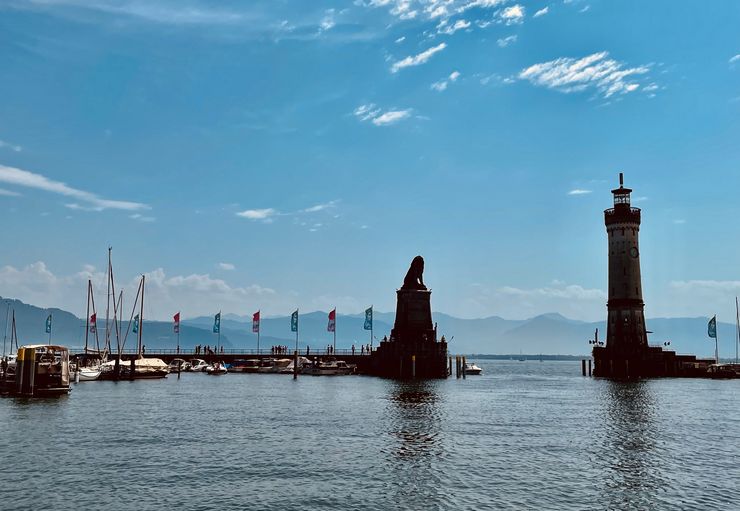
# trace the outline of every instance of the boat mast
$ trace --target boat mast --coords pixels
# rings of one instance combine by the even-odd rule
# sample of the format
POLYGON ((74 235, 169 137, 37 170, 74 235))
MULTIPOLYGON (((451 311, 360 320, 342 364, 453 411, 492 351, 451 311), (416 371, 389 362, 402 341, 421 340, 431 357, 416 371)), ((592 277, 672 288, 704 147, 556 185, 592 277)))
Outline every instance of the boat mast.
POLYGON ((735 337, 737 337, 735 344, 735 362, 737 365, 737 348, 740 343, 740 308, 738 308, 737 297, 736 295, 735 300, 735 337))
POLYGON ((88 341, 90 314, 90 306, 91 288, 92 284, 90 279, 88 280, 87 299, 86 317, 85 326, 85 346, 84 351, 86 355, 88 352, 88 341))
POLYGON ((3 357, 7 356, 6 355, 6 346, 8 327, 8 323, 10 307, 10 302, 11 301, 7 300, 6 309, 5 329, 4 330, 3 351, 3 357))
MULTIPOLYGON (((112 247, 109 245, 108 252, 107 281, 107 301, 106 312, 105 335, 105 342, 106 348, 110 347, 110 325, 109 323, 110 315, 111 279, 112 272, 111 261, 111 255, 112 247)), ((119 358, 120 356, 120 348, 119 350, 119 358)))
POLYGON ((139 358, 143 358, 142 355, 142 343, 143 321, 144 298, 145 276, 146 275, 142 275, 141 286, 141 298, 139 319, 138 338, 138 350, 139 358))

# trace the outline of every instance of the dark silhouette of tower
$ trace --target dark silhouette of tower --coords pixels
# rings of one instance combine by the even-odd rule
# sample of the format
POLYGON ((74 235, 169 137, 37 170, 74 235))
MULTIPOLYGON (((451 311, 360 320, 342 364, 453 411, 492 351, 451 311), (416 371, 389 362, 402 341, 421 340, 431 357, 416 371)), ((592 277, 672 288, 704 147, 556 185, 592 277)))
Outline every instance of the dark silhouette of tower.
POLYGON ((624 187, 623 174, 619 173, 620 187, 613 190, 614 206, 604 211, 609 251, 607 340, 604 347, 596 338, 592 354, 595 362, 595 375, 620 378, 655 376, 671 376, 690 377, 705 376, 712 360, 698 359, 692 355, 680 355, 659 346, 648 346, 642 291, 639 242, 639 232, 641 221, 641 209, 631 207, 630 198, 632 190, 624 187))
POLYGON ((630 200, 631 189, 624 187, 623 174, 620 173, 620 187, 611 191, 614 197, 614 207, 604 211, 609 250, 609 270, 607 344, 614 352, 634 353, 643 351, 648 347, 644 313, 640 265, 639 234, 641 219, 641 209, 631 207, 630 200))

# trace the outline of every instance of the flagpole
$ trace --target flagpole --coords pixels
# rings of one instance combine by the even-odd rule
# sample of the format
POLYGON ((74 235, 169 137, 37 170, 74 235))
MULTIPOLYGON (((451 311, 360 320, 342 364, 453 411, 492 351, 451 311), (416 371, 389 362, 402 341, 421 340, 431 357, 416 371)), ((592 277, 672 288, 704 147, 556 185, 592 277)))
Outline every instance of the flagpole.
POLYGON ((716 316, 715 314, 715 354, 716 364, 719 364, 718 349, 718 328, 716 328, 717 323, 716 316))
POLYGON ((336 306, 334 309, 334 317, 333 338, 333 352, 335 355, 336 351, 336 331, 337 327, 336 326, 337 321, 336 306))
POLYGON ((221 309, 219 312, 219 324, 217 342, 217 351, 216 349, 217 354, 218 354, 220 347, 220 327, 221 313, 221 309))
MULTIPOLYGON (((6 344, 7 338, 8 324, 9 312, 10 302, 8 299, 6 306, 6 316, 4 333, 3 346, 3 357, 7 356, 6 355, 6 344)), ((12 351, 12 346, 11 349, 12 351)))
MULTIPOLYGON (((373 334, 373 329, 374 317, 372 321, 371 319, 370 337, 371 343, 370 342, 371 354, 372 352, 374 335, 373 334)), ((373 305, 371 305, 371 311, 374 315, 374 311, 372 311, 373 307, 373 305)))
POLYGON ((258 310, 258 317, 259 319, 257 327, 257 353, 259 356, 260 350, 260 339, 261 321, 261 317, 260 310, 258 310))
POLYGON ((296 309, 296 351, 298 351, 299 341, 299 327, 298 318, 299 314, 298 313, 299 309, 296 309))
POLYGON ((736 295, 736 362, 737 365, 738 361, 738 346, 740 343, 740 309, 738 305, 738 298, 736 295))
POLYGON ((53 321, 52 314, 50 314, 49 317, 49 332, 48 345, 51 345, 52 331, 53 325, 53 321))

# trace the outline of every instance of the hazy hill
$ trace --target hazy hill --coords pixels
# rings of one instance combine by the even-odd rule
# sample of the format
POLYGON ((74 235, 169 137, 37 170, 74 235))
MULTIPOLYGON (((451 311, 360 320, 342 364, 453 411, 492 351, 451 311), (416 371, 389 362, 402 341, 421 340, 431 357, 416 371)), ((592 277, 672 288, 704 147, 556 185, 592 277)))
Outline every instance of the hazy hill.
MULTIPOLYGON (((478 319, 460 319, 441 313, 433 313, 440 335, 446 335, 451 353, 502 354, 530 354, 575 355, 588 354, 592 348, 587 341, 593 338, 594 332, 598 327, 601 340, 605 338, 605 322, 586 322, 569 319, 555 313, 545 314, 526 320, 508 320, 495 316, 478 319)), ((10 299, 10 309, 16 311, 17 331, 21 344, 45 343, 49 336, 44 332, 46 318, 51 311, 53 315, 53 341, 75 348, 84 346, 84 320, 60 309, 43 309, 10 299)), ((714 356, 714 342, 707 337, 706 331, 708 318, 656 318, 647 320, 648 327, 653 333, 649 335, 651 344, 661 344, 667 340, 671 340, 671 348, 681 353, 693 353, 703 356, 714 356)), ((256 348, 256 335, 252 333, 251 316, 240 316, 223 314, 221 326, 221 342, 225 347, 256 348)), ((332 334, 326 331, 328 319, 326 312, 317 311, 300 315, 300 345, 303 350, 307 344, 315 349, 321 349, 332 342, 332 334)), ((213 316, 185 319, 181 326, 180 344, 183 349, 190 351, 197 344, 216 345, 217 336, 212 333, 213 316)), ((337 315, 337 343, 339 348, 349 348, 353 342, 358 346, 369 342, 369 332, 363 329, 364 315, 337 315)), ((294 346, 295 334, 290 331, 290 315, 278 317, 262 317, 261 348, 279 344, 294 346)), ((177 341, 170 322, 145 321, 143 343, 152 351, 161 348, 174 348, 177 341)), ((720 345, 720 356, 728 358, 735 356, 735 326, 721 322, 718 326, 720 345)), ((375 311, 374 335, 378 340, 389 334, 396 314, 375 311)), ((0 337, 5 327, 5 305, 9 300, 3 300, 0 305, 0 337)), ((126 348, 136 347, 135 335, 130 332, 126 348)), ((98 326, 102 341, 104 326, 101 320, 98 326)))

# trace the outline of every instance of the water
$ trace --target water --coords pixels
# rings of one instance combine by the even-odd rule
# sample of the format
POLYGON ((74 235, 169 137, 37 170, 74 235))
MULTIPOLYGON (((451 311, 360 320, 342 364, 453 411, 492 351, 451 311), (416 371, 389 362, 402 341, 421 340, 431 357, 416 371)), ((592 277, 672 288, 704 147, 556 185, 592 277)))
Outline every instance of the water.
POLYGON ((216 509, 428 509, 724 509, 740 507, 740 381, 670 379, 623 383, 581 377, 578 362, 482 361, 484 376, 405 384, 368 377, 300 377, 238 374, 214 377, 203 374, 186 374, 160 381, 78 383, 69 397, 48 401, 0 398, 0 509, 216 509))

